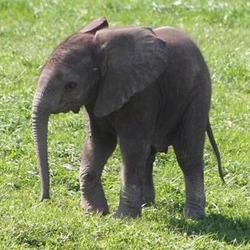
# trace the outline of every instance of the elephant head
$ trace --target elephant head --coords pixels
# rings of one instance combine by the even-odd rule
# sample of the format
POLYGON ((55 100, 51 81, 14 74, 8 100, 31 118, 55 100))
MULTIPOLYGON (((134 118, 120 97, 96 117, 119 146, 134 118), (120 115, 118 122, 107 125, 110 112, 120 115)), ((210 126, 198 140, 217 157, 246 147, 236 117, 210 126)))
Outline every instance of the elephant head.
POLYGON ((42 188, 41 199, 49 198, 49 174, 47 144, 47 132, 49 115, 59 113, 72 111, 76 114, 82 106, 92 104, 93 108, 93 114, 97 117, 101 117, 106 116, 122 107, 135 93, 144 89, 158 77, 166 67, 166 44, 162 40, 158 39, 151 29, 143 28, 108 28, 108 22, 104 17, 89 24, 77 33, 68 38, 57 47, 43 67, 39 80, 33 103, 32 114, 34 137, 39 162, 42 188))
POLYGON ((90 102, 95 93, 94 88, 98 81, 99 75, 99 57, 97 44, 93 42, 93 38, 97 30, 108 27, 107 19, 101 18, 88 25, 74 35, 68 38, 57 47, 43 67, 33 102, 32 117, 34 136, 39 163, 42 188, 41 200, 49 198, 49 171, 48 164, 47 141, 47 132, 49 115, 53 113, 66 112, 71 110, 76 113, 79 112, 80 107, 85 103, 90 102))

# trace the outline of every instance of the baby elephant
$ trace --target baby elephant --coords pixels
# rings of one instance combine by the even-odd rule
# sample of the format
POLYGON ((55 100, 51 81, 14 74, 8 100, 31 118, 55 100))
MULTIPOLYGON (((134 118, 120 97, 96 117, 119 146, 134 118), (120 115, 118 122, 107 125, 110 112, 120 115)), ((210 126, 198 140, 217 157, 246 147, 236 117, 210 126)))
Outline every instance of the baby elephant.
POLYGON ((127 27, 121 28, 109 27, 106 18, 101 18, 92 22, 79 31, 62 42, 54 51, 43 67, 33 102, 32 117, 35 143, 40 166, 41 184, 41 200, 49 198, 49 188, 50 184, 47 145, 48 122, 50 114, 72 111, 77 114, 84 105, 89 116, 90 132, 84 145, 80 170, 80 180, 81 202, 84 210, 104 214, 108 213, 108 207, 101 181, 101 175, 105 164, 119 141, 123 162, 123 179, 120 194, 120 201, 115 217, 140 217, 142 204, 152 204, 155 199, 155 193, 152 175, 153 163, 157 152, 167 152, 169 146, 172 145, 185 179, 186 199, 184 214, 192 218, 205 218, 205 204, 203 160, 204 141, 206 130, 217 157, 219 169, 221 175, 220 157, 209 122, 209 109, 211 97, 211 82, 208 69, 202 55, 197 46, 187 35, 173 28, 163 27, 155 29, 136 27, 131 28, 127 27))

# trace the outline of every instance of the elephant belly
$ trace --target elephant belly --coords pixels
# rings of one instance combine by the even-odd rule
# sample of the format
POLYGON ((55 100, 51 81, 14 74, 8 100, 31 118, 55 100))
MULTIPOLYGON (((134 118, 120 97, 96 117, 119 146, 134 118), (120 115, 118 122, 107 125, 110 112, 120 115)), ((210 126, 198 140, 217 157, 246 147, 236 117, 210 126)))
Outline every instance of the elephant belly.
POLYGON ((158 152, 163 152, 167 153, 168 149, 169 146, 173 145, 179 130, 179 123, 180 119, 179 112, 176 111, 172 113, 173 112, 165 112, 168 110, 165 110, 164 114, 161 115, 156 123, 155 130, 152 143, 152 147, 158 152))
POLYGON ((160 128, 158 127, 155 131, 152 143, 152 146, 156 152, 162 152, 167 153, 168 149, 169 146, 173 144, 174 137, 174 133, 171 133, 171 130, 169 130, 168 126, 163 126, 160 128))
POLYGON ((168 146, 161 144, 153 144, 152 148, 153 148, 155 152, 159 152, 166 153, 168 152, 168 148, 169 144, 168 146))
POLYGON ((157 152, 162 152, 166 153, 168 152, 168 148, 171 144, 172 146, 171 139, 168 135, 164 135, 166 136, 158 137, 160 136, 155 136, 152 143, 152 148, 157 152))

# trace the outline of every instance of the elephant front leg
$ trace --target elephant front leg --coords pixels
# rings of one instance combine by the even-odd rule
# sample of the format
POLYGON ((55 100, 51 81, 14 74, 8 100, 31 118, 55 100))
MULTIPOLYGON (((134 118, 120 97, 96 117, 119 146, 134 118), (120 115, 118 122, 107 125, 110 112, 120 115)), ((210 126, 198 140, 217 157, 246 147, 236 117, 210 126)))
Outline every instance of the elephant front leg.
POLYGON ((104 167, 109 157, 115 149, 116 143, 116 138, 111 136, 109 137, 103 137, 100 139, 89 137, 84 146, 81 165, 80 170, 80 174, 79 178, 80 180, 81 202, 82 206, 85 211, 104 214, 108 214, 108 206, 107 201, 105 197, 103 188, 101 180, 101 175, 104 167))
POLYGON ((153 205, 155 202, 155 191, 153 179, 153 164, 155 159, 156 151, 155 153, 152 149, 151 152, 147 160, 145 169, 143 181, 142 196, 142 206, 146 206, 153 205))
POLYGON ((121 154, 122 152, 124 166, 123 167, 123 179, 120 194, 120 199, 118 208, 115 217, 118 218, 122 217, 133 218, 139 217, 141 214, 141 206, 143 201, 142 197, 143 191, 143 180, 145 173, 145 167, 146 163, 149 153, 148 146, 143 146, 145 144, 127 140, 120 140, 121 154))

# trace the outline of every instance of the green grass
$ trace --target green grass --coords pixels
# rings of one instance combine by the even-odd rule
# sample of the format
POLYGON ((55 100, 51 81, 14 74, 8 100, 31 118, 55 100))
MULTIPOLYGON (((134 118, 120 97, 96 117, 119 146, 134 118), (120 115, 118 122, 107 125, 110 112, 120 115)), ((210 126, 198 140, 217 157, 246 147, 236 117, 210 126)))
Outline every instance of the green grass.
POLYGON ((0 0, 0 181, 0 249, 214 249, 250 249, 250 93, 250 3, 246 0, 208 1, 203 0, 163 1, 135 0, 128 1, 108 0, 104 1, 80 0, 0 0), (142 218, 134 220, 116 220, 112 217, 117 205, 120 183, 121 157, 118 149, 108 163, 102 178, 112 214, 105 216, 83 214, 79 204, 78 170, 82 145, 86 132, 86 119, 83 111, 81 115, 65 114, 51 117, 49 129, 49 145, 52 180, 52 200, 42 203, 38 202, 40 186, 31 128, 31 106, 40 68, 56 45, 89 21, 100 16, 106 16, 112 25, 138 25, 155 27, 165 25, 181 28, 194 37, 202 50, 208 63, 213 81, 213 94, 211 112, 212 125, 221 152, 227 185, 223 185, 218 176, 215 159, 209 144, 205 145, 205 176, 207 200, 207 218, 200 221, 194 221, 184 218, 181 213, 184 202, 184 188, 182 175, 171 149, 168 155, 159 154, 154 172, 157 196, 155 207, 144 208, 142 218))

